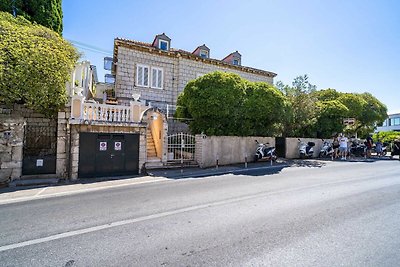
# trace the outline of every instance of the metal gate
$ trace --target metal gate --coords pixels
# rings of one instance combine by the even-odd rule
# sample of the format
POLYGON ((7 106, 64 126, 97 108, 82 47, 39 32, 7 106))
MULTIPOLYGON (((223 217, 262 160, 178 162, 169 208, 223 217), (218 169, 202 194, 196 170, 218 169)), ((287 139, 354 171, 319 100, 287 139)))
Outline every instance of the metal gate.
POLYGON ((168 161, 193 161, 195 156, 195 137, 196 136, 185 133, 176 133, 178 134, 173 134, 168 136, 168 161))
POLYGON ((23 153, 23 161, 22 174, 25 175, 48 174, 52 174, 56 173, 56 156, 57 134, 57 128, 55 122, 54 125, 49 126, 29 125, 29 124, 25 126, 24 140, 23 153))
POLYGON ((79 148, 79 158, 78 177, 83 178, 128 175, 138 174, 139 166, 139 134, 109 133, 80 133, 79 148))

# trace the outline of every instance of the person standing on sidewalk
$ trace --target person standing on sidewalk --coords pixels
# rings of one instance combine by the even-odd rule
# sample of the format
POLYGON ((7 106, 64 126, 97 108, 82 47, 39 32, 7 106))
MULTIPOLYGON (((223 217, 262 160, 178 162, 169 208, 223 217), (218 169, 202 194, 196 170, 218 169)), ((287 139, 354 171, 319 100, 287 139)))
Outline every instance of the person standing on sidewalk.
POLYGON ((333 142, 332 143, 334 151, 334 158, 337 158, 338 157, 339 141, 338 136, 336 133, 333 138, 333 142))
POLYGON ((346 160, 348 144, 348 138, 341 134, 339 140, 339 149, 341 157, 342 160, 346 160))
POLYGON ((378 157, 381 157, 382 155, 382 151, 383 145, 380 139, 379 138, 375 145, 375 149, 378 157))
POLYGON ((367 157, 369 158, 371 157, 371 153, 373 144, 373 140, 371 136, 372 135, 368 135, 366 139, 367 153, 367 157))

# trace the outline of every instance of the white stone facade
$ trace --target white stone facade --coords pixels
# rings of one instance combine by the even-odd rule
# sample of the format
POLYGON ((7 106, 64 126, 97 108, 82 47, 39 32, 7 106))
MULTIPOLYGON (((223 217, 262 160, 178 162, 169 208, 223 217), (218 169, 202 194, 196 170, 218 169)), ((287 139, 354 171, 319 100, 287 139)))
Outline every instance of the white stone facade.
POLYGON ((182 92, 189 81, 197 78, 202 75, 215 71, 233 72, 250 81, 265 82, 273 84, 273 78, 277 75, 270 72, 241 66, 237 66, 213 59, 204 59, 186 52, 178 50, 168 51, 161 51, 156 48, 137 45, 135 43, 127 45, 121 45, 117 38, 114 49, 116 65, 114 70, 115 78, 115 89, 116 97, 121 103, 126 104, 132 99, 132 94, 140 94, 142 100, 148 101, 161 108, 164 108, 166 104, 172 105, 176 105, 178 96, 182 92), (150 68, 161 68, 163 71, 163 80, 162 89, 151 88, 151 86, 145 87, 137 85, 136 75, 138 65, 148 66, 150 68))

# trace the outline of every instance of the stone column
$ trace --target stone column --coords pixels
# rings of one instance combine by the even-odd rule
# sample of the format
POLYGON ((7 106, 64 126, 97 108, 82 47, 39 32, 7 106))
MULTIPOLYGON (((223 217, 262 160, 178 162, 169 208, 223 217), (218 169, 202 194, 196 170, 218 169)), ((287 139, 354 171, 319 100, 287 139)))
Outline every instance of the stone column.
POLYGON ((23 152, 24 129, 25 123, 25 119, 18 117, 13 117, 0 115, 0 183, 7 183, 20 178, 22 174, 23 152))
POLYGON ((204 164, 203 157, 203 138, 206 138, 206 136, 201 134, 197 134, 199 135, 195 135, 195 160, 199 165, 200 168, 203 168, 204 164))
POLYGON ((74 119, 79 120, 83 119, 83 114, 84 108, 83 110, 83 105, 85 98, 84 96, 74 95, 71 99, 71 119, 74 119))
POLYGON ((58 178, 68 179, 68 172, 69 150, 69 142, 70 130, 68 122, 69 110, 58 113, 57 130, 57 139, 56 170, 56 174, 58 178))
POLYGON ((79 125, 70 125, 72 126, 70 130, 71 138, 71 143, 70 145, 71 147, 70 152, 71 150, 70 159, 70 179, 72 180, 76 180, 78 179, 79 149, 79 125))

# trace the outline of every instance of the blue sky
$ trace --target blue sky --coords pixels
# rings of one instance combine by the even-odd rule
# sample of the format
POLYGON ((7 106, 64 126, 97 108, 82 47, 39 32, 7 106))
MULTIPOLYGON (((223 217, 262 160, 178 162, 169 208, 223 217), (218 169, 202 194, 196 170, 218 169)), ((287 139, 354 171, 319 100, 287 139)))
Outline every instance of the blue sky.
POLYGON ((63 0, 64 22, 64 38, 100 49, 96 52, 86 49, 80 49, 84 54, 83 58, 91 61, 98 69, 100 82, 104 80, 103 57, 112 52, 114 37, 121 37, 151 43, 155 35, 164 32, 172 39, 171 47, 192 51, 199 45, 205 43, 211 50, 211 57, 221 59, 237 49, 242 55, 242 65, 249 66, 278 73, 275 82, 280 80, 288 84, 298 75, 308 74, 311 82, 316 85, 318 89, 333 88, 343 92, 370 92, 386 105, 390 113, 400 112, 400 92, 399 88, 400 68, 400 0, 353 1, 337 0, 331 1, 313 0, 295 1, 284 0, 264 1, 260 0, 234 1, 210 0, 192 1, 98 0, 63 0))

